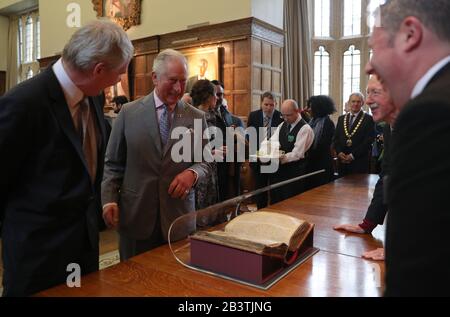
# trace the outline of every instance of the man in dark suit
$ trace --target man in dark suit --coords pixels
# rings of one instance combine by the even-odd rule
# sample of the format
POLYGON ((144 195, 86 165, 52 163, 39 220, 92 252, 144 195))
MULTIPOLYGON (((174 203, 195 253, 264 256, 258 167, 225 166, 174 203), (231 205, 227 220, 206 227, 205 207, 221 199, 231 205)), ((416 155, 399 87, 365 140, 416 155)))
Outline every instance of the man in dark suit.
MULTIPOLYGON (((223 201, 234 197, 240 195, 240 168, 242 163, 238 162, 235 157, 234 162, 218 162, 217 167, 219 187, 219 201, 223 201)), ((242 120, 229 112, 224 102, 224 87, 223 83, 217 80, 210 81, 215 85, 215 90, 217 99, 215 111, 216 127, 220 129, 224 138, 224 145, 226 140, 226 134, 227 128, 243 128, 242 120)), ((225 156, 227 147, 223 147, 225 156)))
MULTIPOLYGON (((256 129, 257 150, 259 150, 261 142, 266 138, 270 138, 277 128, 283 121, 283 119, 280 112, 275 109, 276 105, 276 101, 274 95, 270 92, 265 92, 261 97, 261 109, 251 112, 249 115, 247 127, 256 129)), ((255 162, 250 164, 255 180, 255 185, 257 189, 267 186, 269 183, 269 174, 265 173, 261 173, 261 163, 255 162)), ((268 197, 267 192, 265 192, 255 197, 258 209, 266 207, 268 203, 268 197)))
POLYGON ((386 296, 450 296, 450 236, 447 231, 450 226, 449 198, 450 188, 449 176, 450 172, 450 76, 450 29, 447 24, 450 13, 450 2, 446 0, 418 0, 414 1, 398 0, 390 0, 380 7, 380 15, 369 42, 374 54, 366 69, 367 73, 376 73, 388 88, 395 104, 400 110, 392 137, 390 174, 386 189, 389 210, 387 223, 386 244, 386 296))
POLYGON ((364 96, 360 93, 352 93, 349 99, 350 112, 344 115, 339 117, 333 142, 334 148, 337 154, 338 162, 338 171, 340 177, 351 174, 360 173, 369 173, 369 152, 375 136, 375 127, 374 122, 371 116, 367 114, 361 109, 364 103, 364 96))
POLYGON ((77 30, 65 47, 61 59, 42 73, 10 90, 0 101, 0 165, 3 169, 0 185, 0 217, 3 221, 2 249, 4 268, 3 284, 5 296, 25 296, 64 282, 72 272, 67 269, 69 264, 78 265, 83 275, 98 269, 98 216, 101 212, 100 197, 100 186, 103 170, 104 150, 106 146, 103 106, 97 96, 107 87, 117 83, 125 72, 133 55, 133 47, 125 32, 113 23, 97 21, 77 30))
MULTIPOLYGON (((344 224, 333 227, 336 230, 342 230, 354 233, 363 234, 370 234, 379 224, 383 224, 388 210, 385 197, 384 179, 389 175, 389 161, 390 153, 389 149, 391 137, 391 130, 398 112, 394 105, 389 93, 383 86, 376 76, 371 76, 368 83, 366 104, 370 107, 373 117, 376 122, 382 122, 386 123, 383 129, 384 144, 382 170, 379 176, 372 199, 365 216, 363 220, 360 224, 344 224)), ((385 248, 379 248, 375 250, 364 252, 363 257, 376 260, 384 260, 385 248)))

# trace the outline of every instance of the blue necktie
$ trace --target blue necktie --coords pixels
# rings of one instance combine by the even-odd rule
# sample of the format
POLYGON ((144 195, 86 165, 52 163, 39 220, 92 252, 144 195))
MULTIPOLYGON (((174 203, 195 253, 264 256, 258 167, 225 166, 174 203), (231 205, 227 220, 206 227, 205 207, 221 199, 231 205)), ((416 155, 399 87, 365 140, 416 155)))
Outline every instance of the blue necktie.
POLYGON ((169 137, 170 129, 170 121, 169 117, 170 115, 166 105, 163 105, 163 111, 161 115, 159 124, 160 126, 160 131, 161 141, 164 146, 167 142, 169 137))

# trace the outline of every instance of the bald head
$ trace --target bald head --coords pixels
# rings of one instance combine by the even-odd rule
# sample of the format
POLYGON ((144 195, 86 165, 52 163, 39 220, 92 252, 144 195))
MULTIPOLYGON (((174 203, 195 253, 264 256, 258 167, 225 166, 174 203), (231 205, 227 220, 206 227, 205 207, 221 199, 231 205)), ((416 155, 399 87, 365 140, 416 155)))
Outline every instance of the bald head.
POLYGON ((299 113, 299 107, 296 101, 291 99, 288 99, 283 102, 281 106, 281 112, 284 119, 288 124, 292 124, 293 123, 298 119, 299 113))

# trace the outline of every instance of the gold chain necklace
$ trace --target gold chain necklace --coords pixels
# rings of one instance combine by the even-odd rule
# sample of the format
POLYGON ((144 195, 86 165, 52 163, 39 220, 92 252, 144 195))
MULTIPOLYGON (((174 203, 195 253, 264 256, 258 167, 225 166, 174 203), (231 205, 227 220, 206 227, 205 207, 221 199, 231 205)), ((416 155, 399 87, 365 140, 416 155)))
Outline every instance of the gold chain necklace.
POLYGON ((344 132, 347 139, 346 144, 349 148, 350 147, 353 145, 352 138, 355 134, 362 123, 365 117, 364 112, 356 126, 353 130, 351 134, 347 131, 349 131, 349 123, 350 115, 346 115, 344 119, 344 132))

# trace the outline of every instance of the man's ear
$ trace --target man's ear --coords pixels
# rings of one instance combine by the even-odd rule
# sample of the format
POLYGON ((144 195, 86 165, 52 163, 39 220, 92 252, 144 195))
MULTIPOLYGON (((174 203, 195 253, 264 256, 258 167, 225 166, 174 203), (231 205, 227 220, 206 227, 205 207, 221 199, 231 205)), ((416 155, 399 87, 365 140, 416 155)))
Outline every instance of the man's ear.
POLYGON ((157 74, 154 72, 152 72, 152 81, 154 85, 155 87, 157 83, 157 74))
POLYGON ((106 65, 103 63, 98 63, 94 66, 93 70, 93 74, 94 76, 98 76, 102 74, 106 69, 106 65))
POLYGON ((410 52, 417 48, 422 43, 423 39, 424 27, 420 20, 415 17, 407 17, 401 24, 399 32, 400 36, 401 46, 404 52, 410 52))

